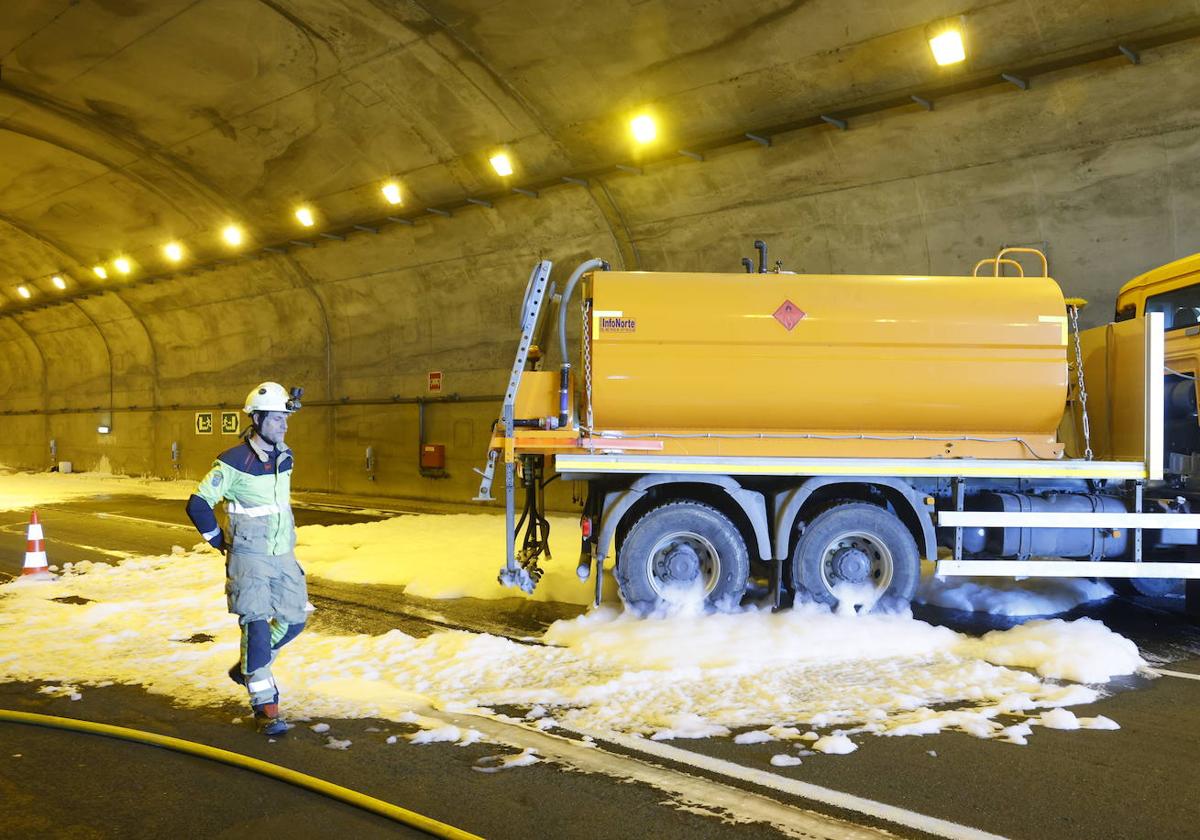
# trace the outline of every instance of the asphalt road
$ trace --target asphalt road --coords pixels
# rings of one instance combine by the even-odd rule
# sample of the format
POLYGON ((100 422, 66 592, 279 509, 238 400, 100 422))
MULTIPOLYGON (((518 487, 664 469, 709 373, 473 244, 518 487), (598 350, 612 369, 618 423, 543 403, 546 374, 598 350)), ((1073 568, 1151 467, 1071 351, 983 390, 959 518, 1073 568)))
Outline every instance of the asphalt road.
MULTIPOLYGON (((1200 804, 1192 794, 1200 736, 1195 725, 1200 681, 1166 676, 1157 679, 1127 678, 1095 708, 1071 707, 1077 714, 1104 714, 1121 722, 1117 732, 1074 733, 1040 729, 1024 748, 950 732, 933 738, 877 738, 852 758, 812 755, 800 768, 776 768, 773 773, 1011 838, 1134 838, 1200 836, 1200 804)), ((476 758, 505 751, 487 743, 452 749, 409 749, 386 745, 385 734, 406 728, 380 721, 333 721, 333 735, 355 741, 347 753, 324 749, 325 737, 299 727, 276 745, 229 721, 245 712, 239 705, 199 711, 176 709, 166 700, 129 687, 89 688, 79 704, 35 693, 36 685, 0 684, 0 706, 86 718, 171 734, 280 762, 490 837, 777 837, 781 833, 765 825, 737 825, 659 804, 669 796, 645 782, 619 783, 604 772, 568 772, 552 761, 510 774, 472 773, 476 758)), ((8 804, 0 836, 154 836, 170 831, 191 836, 219 837, 263 830, 308 836, 396 834, 394 825, 269 780, 150 748, 0 724, 0 800, 8 804)), ((396 587, 352 586, 311 579, 310 590, 318 609, 313 625, 334 632, 382 633, 395 627, 420 636, 451 626, 523 638, 578 609, 514 599, 502 602, 421 602, 396 587)), ((53 525, 53 563, 167 552, 172 544, 192 546, 197 540, 178 502, 114 497, 44 507, 53 525)), ((654 771, 674 780, 712 782, 709 793, 773 802, 802 815, 808 809, 906 836, 925 836, 772 789, 721 770, 722 762, 760 770, 777 747, 712 738, 672 743, 681 752, 651 761, 610 743, 592 752, 629 763, 631 774, 654 771)), ((1150 661, 1172 671, 1200 674, 1200 634, 1171 599, 1114 599, 1070 613, 1095 617, 1134 641, 1150 661)), ((0 572, 16 573, 21 565, 27 513, 0 513, 0 572)), ((977 635, 1013 621, 920 607, 917 617, 977 635)), ((299 524, 331 524, 378 519, 327 505, 320 509, 296 509, 299 524)))

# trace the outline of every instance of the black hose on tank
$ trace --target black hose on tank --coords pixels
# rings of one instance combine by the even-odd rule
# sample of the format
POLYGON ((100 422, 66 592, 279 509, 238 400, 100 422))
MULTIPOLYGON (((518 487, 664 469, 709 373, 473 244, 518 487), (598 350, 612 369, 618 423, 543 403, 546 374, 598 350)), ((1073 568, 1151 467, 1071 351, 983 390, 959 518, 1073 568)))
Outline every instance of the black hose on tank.
POLYGON ((562 363, 561 368, 560 387, 559 424, 560 428, 565 427, 568 419, 569 397, 569 384, 570 364, 568 360, 566 341, 566 315, 569 301, 579 280, 586 272, 597 269, 609 271, 609 264, 604 260, 593 258, 580 264, 571 275, 564 288, 559 306, 559 321, 558 328, 562 363))

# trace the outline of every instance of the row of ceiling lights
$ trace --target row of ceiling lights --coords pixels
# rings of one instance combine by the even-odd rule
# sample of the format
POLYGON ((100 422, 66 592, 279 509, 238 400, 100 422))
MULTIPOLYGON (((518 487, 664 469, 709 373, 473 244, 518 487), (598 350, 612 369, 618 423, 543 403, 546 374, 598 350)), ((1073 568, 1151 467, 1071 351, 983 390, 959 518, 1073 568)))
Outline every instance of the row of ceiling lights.
MULTIPOLYGON (((965 48, 962 25, 958 18, 932 25, 927 32, 927 37, 935 62, 942 66, 965 61, 965 48)), ((642 112, 630 119, 629 130, 636 143, 644 145, 651 143, 658 137, 657 124, 653 116, 642 112)), ((235 223, 229 223, 220 231, 220 238, 227 247, 237 249, 246 243, 246 229, 235 223)), ((514 174, 513 160, 508 151, 497 151, 489 157, 489 163, 499 177, 506 178, 514 174)), ((173 267, 183 263, 187 255, 187 248, 180 241, 171 241, 162 246, 163 257, 173 267)), ((397 206, 403 204, 403 192, 397 180, 389 180, 380 186, 380 191, 387 204, 397 206)), ((296 221, 302 228, 315 228, 317 220, 316 212, 311 205, 306 204, 296 207, 293 214, 296 221)), ((119 256, 110 261, 111 268, 120 276, 129 276, 134 270, 134 262, 128 256, 119 256)), ((97 264, 91 269, 96 278, 103 281, 109 277, 109 265, 97 264)), ((56 274, 51 277, 51 284, 59 291, 65 290, 68 284, 63 274, 56 274)), ((19 285, 16 292, 23 299, 30 300, 35 290, 28 285, 19 285)))

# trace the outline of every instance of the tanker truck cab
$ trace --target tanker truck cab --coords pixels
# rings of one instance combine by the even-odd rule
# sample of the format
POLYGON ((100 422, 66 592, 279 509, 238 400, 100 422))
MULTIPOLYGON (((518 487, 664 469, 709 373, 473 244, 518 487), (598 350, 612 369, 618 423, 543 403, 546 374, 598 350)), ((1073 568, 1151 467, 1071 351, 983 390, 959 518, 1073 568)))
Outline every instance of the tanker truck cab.
MULTIPOLYGON (((1161 506, 1186 506, 1195 510, 1200 504, 1200 424, 1197 417, 1197 373, 1200 369, 1200 254, 1194 254, 1151 270, 1131 280, 1122 287, 1117 297, 1115 319, 1119 322, 1142 318, 1161 312, 1165 329, 1163 386, 1164 396, 1164 459, 1165 487, 1158 495, 1170 497, 1156 501, 1161 506)), ((1148 595, 1177 594, 1183 589, 1183 581, 1166 579, 1133 579, 1130 583, 1137 592, 1148 595)), ((1174 534, 1167 537, 1191 543, 1192 534, 1174 534)))
POLYGON ((977 264, 972 275, 799 275, 766 269, 766 245, 758 242, 758 271, 718 273, 623 272, 595 258, 578 266, 557 291, 549 261, 538 262, 526 283, 514 361, 476 499, 489 500, 498 468, 503 467, 506 535, 500 582, 531 593, 550 559, 545 487, 557 477, 585 486, 577 574, 592 582, 597 605, 604 575, 611 570, 624 603, 640 613, 654 612, 685 592, 716 609, 734 608, 751 592, 766 589, 776 608, 796 599, 868 609, 905 606, 914 596, 924 560, 936 564, 937 574, 1010 577, 1073 576, 1176 580, 1200 578, 1196 554, 1200 516, 1164 469, 1163 311, 1147 311, 1130 320, 1079 333, 1076 304, 1066 302, 1040 251, 1011 248, 977 264), (1037 257, 1042 271, 1026 275, 1016 256, 1037 257), (579 338, 568 347, 567 323, 580 326, 579 338), (558 365, 545 367, 556 342, 558 365), (1015 266, 1019 276, 1001 276, 1004 266, 1015 266))
POLYGON ((1200 369, 1200 254, 1195 254, 1154 269, 1131 280, 1122 287, 1117 298, 1115 321, 1143 318, 1149 313, 1162 313, 1165 332, 1165 440, 1166 468, 1169 474, 1187 477, 1185 483, 1200 473, 1200 465, 1193 461, 1200 452, 1200 425, 1197 421, 1197 373, 1200 369))
POLYGON ((1164 316, 1164 329, 1168 332, 1200 325, 1200 254, 1194 254, 1144 273, 1126 283, 1118 292, 1114 322, 1144 317, 1149 312, 1161 312, 1164 316))

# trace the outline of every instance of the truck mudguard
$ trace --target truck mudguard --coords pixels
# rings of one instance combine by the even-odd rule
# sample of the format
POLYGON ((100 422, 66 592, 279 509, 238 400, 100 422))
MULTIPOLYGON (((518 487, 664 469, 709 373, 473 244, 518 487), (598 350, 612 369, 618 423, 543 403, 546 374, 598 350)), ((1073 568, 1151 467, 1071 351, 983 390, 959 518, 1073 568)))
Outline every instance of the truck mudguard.
POLYGON ((597 542, 597 563, 600 568, 608 554, 618 524, 629 509, 644 496, 649 488, 659 485, 677 483, 708 484, 720 487, 735 501, 747 516, 754 530, 761 560, 767 561, 771 560, 769 530, 764 498, 761 493, 744 488, 728 476, 684 474, 656 474, 641 477, 628 488, 607 493, 604 500, 601 525, 597 542))
POLYGON ((932 520, 921 495, 902 479, 883 477, 840 476, 810 477, 799 486, 776 494, 775 503, 774 543, 776 560, 787 560, 790 544, 790 531, 797 516, 804 504, 817 489, 832 485, 884 486, 898 491, 921 526, 923 547, 922 556, 927 559, 937 560, 937 544, 932 520))

